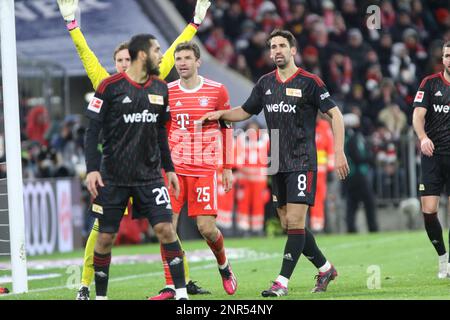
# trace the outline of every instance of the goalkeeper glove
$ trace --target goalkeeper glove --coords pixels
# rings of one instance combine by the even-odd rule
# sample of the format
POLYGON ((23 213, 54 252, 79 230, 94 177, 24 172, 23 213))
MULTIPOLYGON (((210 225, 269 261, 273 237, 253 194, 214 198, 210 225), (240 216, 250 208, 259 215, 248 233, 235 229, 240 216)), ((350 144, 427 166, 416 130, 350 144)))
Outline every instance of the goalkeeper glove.
MULTIPOLYGON (((195 8, 194 19, 193 19, 195 24, 200 25, 204 19, 206 15, 206 13, 211 4, 212 3, 208 0, 197 0, 197 2, 195 8)), ((61 0, 57 0, 59 1, 61 0)))
POLYGON ((76 11, 78 8, 78 0, 57 0, 58 6, 61 13, 61 14, 66 22, 70 22, 75 20, 75 15, 76 11))

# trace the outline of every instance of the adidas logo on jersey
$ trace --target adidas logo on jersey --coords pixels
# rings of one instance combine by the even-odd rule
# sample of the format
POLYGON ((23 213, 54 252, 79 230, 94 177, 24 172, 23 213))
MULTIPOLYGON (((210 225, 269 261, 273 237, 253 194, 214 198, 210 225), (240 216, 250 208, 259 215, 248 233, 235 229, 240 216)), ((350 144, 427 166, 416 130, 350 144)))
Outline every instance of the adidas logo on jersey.
POLYGON ((293 105, 284 103, 284 101, 282 101, 278 104, 266 104, 266 107, 269 112, 276 112, 291 113, 291 112, 295 114, 296 112, 296 105, 293 105))
POLYGON ((210 205, 209 203, 208 205, 204 207, 204 210, 212 210, 211 206, 210 205))
POLYGON ((168 205, 167 203, 166 209, 172 209, 172 207, 170 203, 168 205))
POLYGON ((300 191, 299 195, 298 193, 298 196, 305 197, 305 193, 303 191, 300 191))
POLYGON ((148 112, 148 110, 144 110, 142 113, 124 114, 123 116, 125 123, 156 123, 158 118, 159 114, 151 113, 148 112))
POLYGON ((181 101, 176 101, 178 102, 174 105, 177 107, 182 106, 182 105, 181 101))
POLYGON ((434 96, 443 96, 441 92, 442 91, 437 91, 439 92, 436 92, 434 96))
POLYGON ((437 112, 449 113, 450 111, 450 106, 448 105, 439 105, 433 104, 434 111, 437 112))
POLYGON ((122 100, 122 104, 127 104, 132 102, 132 100, 127 96, 122 100))
POLYGON ((268 89, 265 93, 265 95, 271 95, 272 94, 270 89, 268 89))

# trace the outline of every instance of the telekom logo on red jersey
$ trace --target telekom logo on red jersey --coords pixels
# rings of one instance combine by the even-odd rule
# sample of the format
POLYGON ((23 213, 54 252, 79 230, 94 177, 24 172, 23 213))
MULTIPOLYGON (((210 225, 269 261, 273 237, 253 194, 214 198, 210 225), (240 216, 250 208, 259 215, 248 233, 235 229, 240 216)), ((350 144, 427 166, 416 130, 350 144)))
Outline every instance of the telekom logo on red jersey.
POLYGON ((177 114, 176 116, 177 120, 177 124, 179 125, 181 130, 187 130, 186 125, 189 125, 190 121, 189 120, 189 114, 177 114))

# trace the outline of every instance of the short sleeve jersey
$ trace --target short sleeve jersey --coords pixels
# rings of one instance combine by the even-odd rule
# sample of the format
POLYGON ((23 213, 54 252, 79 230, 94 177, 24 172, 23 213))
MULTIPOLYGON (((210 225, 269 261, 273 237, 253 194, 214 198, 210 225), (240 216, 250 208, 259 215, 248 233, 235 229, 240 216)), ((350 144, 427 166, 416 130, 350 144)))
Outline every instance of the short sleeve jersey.
POLYGON ((450 155, 450 83, 444 77, 443 73, 442 72, 425 77, 422 81, 417 92, 414 100, 413 107, 422 107, 427 109, 425 117, 425 131, 427 135, 431 140, 435 147, 434 154, 446 155, 450 155))
POLYGON ((192 176, 209 176, 214 174, 217 170, 223 158, 223 149, 221 128, 218 122, 205 122, 200 128, 197 124, 199 119, 208 112, 219 110, 226 110, 230 109, 228 90, 223 84, 201 77, 199 87, 190 90, 183 88, 180 84, 180 80, 175 81, 168 84, 169 92, 169 101, 171 120, 169 134, 169 142, 172 158, 175 168, 177 174, 192 176))
POLYGON ((88 106, 86 113, 88 118, 101 122, 103 135, 103 151, 100 171, 103 179, 114 185, 127 186, 145 185, 158 181, 162 181, 160 148, 158 142, 158 133, 159 127, 163 127, 170 117, 168 111, 168 88, 165 82, 155 77, 151 77, 145 84, 139 84, 130 79, 126 73, 119 73, 104 80, 100 85, 88 106))
POLYGON ((271 139, 271 156, 272 166, 275 156, 273 147, 276 142, 279 147, 278 157, 279 161, 279 172, 289 172, 306 170, 317 171, 317 157, 315 139, 316 116, 319 108, 323 113, 336 106, 323 82, 319 77, 299 68, 293 76, 283 82, 280 78, 277 70, 263 76, 259 79, 247 101, 243 105, 243 110, 251 114, 258 114, 263 108, 271 139), (278 131, 278 141, 274 141, 275 135, 274 129, 278 131))

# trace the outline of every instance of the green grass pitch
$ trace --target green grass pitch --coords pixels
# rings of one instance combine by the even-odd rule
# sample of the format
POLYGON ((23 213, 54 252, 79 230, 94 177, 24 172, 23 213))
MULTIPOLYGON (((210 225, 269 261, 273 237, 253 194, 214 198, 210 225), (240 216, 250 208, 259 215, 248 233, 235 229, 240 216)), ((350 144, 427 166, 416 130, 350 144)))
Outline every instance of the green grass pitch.
MULTIPOLYGON (((327 293, 315 294, 309 293, 315 282, 314 277, 317 272, 311 263, 302 255, 289 284, 289 295, 278 299, 296 300, 325 299, 450 299, 449 291, 450 279, 438 280, 437 275, 437 256, 424 231, 351 235, 317 235, 317 242, 326 256, 335 266, 339 274, 336 280, 330 283, 327 293)), ((214 299, 228 300, 263 299, 259 292, 268 288, 280 270, 282 254, 286 237, 271 238, 225 239, 226 248, 230 248, 230 260, 238 281, 238 290, 234 296, 229 296, 224 292, 214 258, 203 241, 184 241, 183 245, 190 260, 191 279, 198 281, 199 285, 211 291, 212 295, 190 296, 191 300, 214 299)), ((143 261, 135 260, 118 264, 112 264, 110 272, 109 299, 126 300, 143 300, 159 291, 164 285, 161 261, 155 258, 159 252, 159 244, 125 247, 114 247, 112 257, 130 256, 138 259, 141 255, 153 255, 153 261, 143 261)), ((62 299, 71 300, 75 298, 81 272, 80 263, 61 265, 66 260, 82 257, 82 250, 71 253, 29 258, 28 263, 39 264, 43 260, 50 260, 51 267, 37 266, 28 269, 29 276, 52 274, 53 278, 29 280, 29 292, 25 294, 0 296, 0 299, 58 300, 62 299)), ((94 286, 91 286, 91 298, 94 298, 94 286)), ((6 275, 5 271, 0 271, 0 279, 6 275)), ((5 285, 11 289, 11 283, 5 285)))

